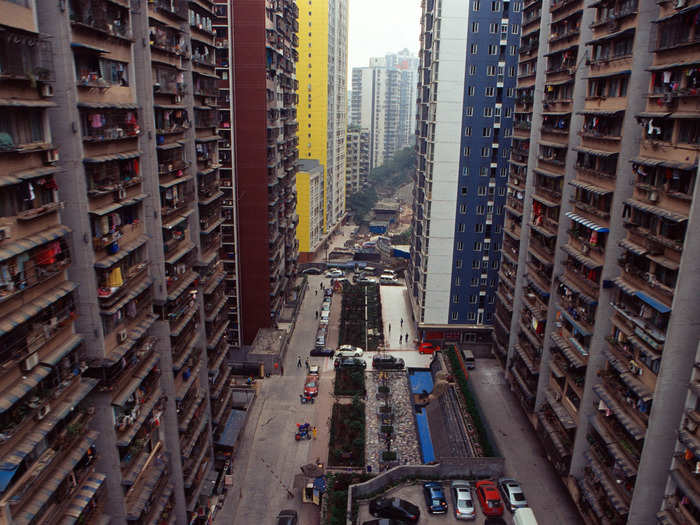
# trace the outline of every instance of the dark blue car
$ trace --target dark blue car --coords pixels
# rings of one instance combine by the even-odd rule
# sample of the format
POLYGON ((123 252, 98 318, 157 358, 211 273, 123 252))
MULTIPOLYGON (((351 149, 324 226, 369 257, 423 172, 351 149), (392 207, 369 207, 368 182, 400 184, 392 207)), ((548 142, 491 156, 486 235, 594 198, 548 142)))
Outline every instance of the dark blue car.
POLYGON ((436 482, 428 482, 423 485, 426 505, 430 514, 443 514, 447 512, 448 506, 441 483, 436 482))

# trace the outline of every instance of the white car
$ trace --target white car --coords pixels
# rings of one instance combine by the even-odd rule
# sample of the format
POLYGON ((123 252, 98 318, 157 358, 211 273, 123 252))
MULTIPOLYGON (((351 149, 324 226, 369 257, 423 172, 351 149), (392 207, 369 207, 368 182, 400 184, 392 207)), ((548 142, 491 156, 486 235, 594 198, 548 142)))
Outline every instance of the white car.
POLYGON ((335 354, 336 357, 362 357, 364 351, 360 348, 349 345, 341 345, 338 349, 335 354))
POLYGON ((325 275, 328 278, 337 278, 344 277, 344 273, 341 269, 333 268, 335 269, 328 270, 325 275))
POLYGON ((528 503, 520 485, 516 480, 509 478, 502 478, 498 480, 498 485, 501 491, 505 505, 512 513, 518 508, 528 507, 528 503))
POLYGON ((451 483, 451 485, 454 501, 454 507, 455 517, 460 520, 472 520, 476 518, 476 512, 470 484, 466 481, 456 480, 451 483))
POLYGON ((394 276, 390 274, 382 274, 380 277, 380 284, 397 284, 398 282, 397 278, 394 276))

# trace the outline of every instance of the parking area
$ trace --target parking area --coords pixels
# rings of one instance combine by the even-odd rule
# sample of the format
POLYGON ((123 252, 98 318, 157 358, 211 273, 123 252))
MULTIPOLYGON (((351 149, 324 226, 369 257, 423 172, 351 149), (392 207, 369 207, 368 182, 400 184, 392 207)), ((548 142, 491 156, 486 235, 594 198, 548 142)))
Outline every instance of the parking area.
MULTIPOLYGON (((425 524, 455 525, 460 524, 469 523, 481 525, 485 523, 486 518, 480 508, 478 501, 474 500, 477 510, 477 516, 476 520, 464 521, 466 520, 457 520, 454 514, 454 501, 449 487, 450 481, 445 481, 443 485, 448 502, 448 510, 447 514, 439 515, 432 515, 428 513, 424 497, 422 484, 404 485, 389 490, 384 496, 393 497, 398 497, 408 501, 416 505, 420 508, 420 523, 425 524)), ((366 521, 374 519, 369 512, 369 502, 364 502, 360 504, 358 512, 358 524, 362 524, 366 521)), ((503 518, 507 524, 513 525, 512 514, 506 510, 504 513, 503 518)), ((473 491, 473 497, 475 498, 475 493, 473 491)))

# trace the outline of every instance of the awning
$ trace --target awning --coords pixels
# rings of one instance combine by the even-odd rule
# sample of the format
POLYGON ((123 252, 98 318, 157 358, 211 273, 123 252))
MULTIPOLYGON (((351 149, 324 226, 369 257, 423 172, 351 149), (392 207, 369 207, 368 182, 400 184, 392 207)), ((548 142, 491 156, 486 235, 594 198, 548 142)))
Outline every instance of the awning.
POLYGON ((619 110, 608 110, 588 109, 584 109, 576 113, 582 115, 606 116, 614 116, 625 112, 625 109, 619 110))
POLYGON ((667 16, 650 21, 655 24, 661 23, 686 14, 696 11, 700 8, 700 4, 696 4, 682 9, 676 10, 671 14, 667 16))
POLYGON ((683 222, 688 220, 688 217, 672 211, 639 201, 635 199, 626 199, 625 204, 637 209, 657 215, 674 222, 683 222))
POLYGON ((561 173, 557 173, 546 170, 539 168, 535 168, 532 170, 536 173, 545 177, 554 178, 560 178, 565 176, 561 173))
POLYGON ((93 163, 102 163, 117 160, 126 160, 136 158, 140 156, 142 152, 135 150, 131 151, 123 152, 113 154, 84 158, 83 162, 88 164, 93 163))
POLYGON ((680 62, 668 64, 663 64, 650 66, 645 70, 649 71, 660 71, 674 69, 684 67, 696 66, 700 65, 700 60, 696 60, 694 61, 684 62, 680 62))
POLYGON ((682 493, 689 498, 695 507, 696 508, 700 508, 700 498, 696 490, 693 486, 678 469, 674 469, 670 471, 672 479, 676 482, 682 493))
POLYGON ((166 182, 160 182, 159 185, 160 187, 165 189, 170 188, 176 185, 192 180, 193 177, 190 175, 186 175, 188 176, 179 177, 166 182))
POLYGON ((0 319, 0 336, 4 335, 16 327, 25 322, 49 306, 57 302, 77 288, 77 284, 70 282, 65 282, 60 285, 14 311, 0 319))
MULTIPOLYGON (((208 322, 213 322, 223 306, 227 302, 228 298, 224 294, 212 310, 211 313, 206 316, 205 321, 208 322)), ((323 314, 320 315, 323 316, 323 314)))
POLYGON ((657 264, 674 271, 678 270, 679 266, 679 263, 663 256, 647 255, 648 258, 653 261, 657 264))
POLYGON ((82 51, 80 50, 105 54, 111 52, 108 50, 97 47, 85 44, 84 43, 72 42, 71 47, 72 49, 82 51))
POLYGON ((641 291, 637 291, 635 295, 641 300, 653 308, 657 311, 661 313, 669 313, 671 310, 671 308, 651 297, 645 293, 641 291))
POLYGON ((560 457, 563 458, 570 457, 571 455, 570 447, 565 446, 560 436, 560 432, 549 420, 547 416, 541 410, 536 413, 541 426, 545 429, 560 457))
POLYGON ((543 288, 528 274, 526 274, 526 279, 527 277, 528 282, 538 293, 544 297, 549 297, 550 295, 549 291, 543 288))
POLYGON ((615 459, 627 477, 632 477, 637 474, 637 470, 634 464, 627 457, 619 444, 617 439, 608 431, 599 419, 600 416, 594 415, 588 419, 592 426, 600 436, 605 443, 606 447, 615 459))
POLYGON ((585 266, 591 269, 595 269, 601 267, 602 265, 579 252, 578 250, 567 244, 561 247, 566 253, 585 266))
POLYGON ((616 417, 635 439, 639 440, 644 438, 646 430, 641 424, 634 420, 626 414, 625 410, 619 402, 611 396, 602 384, 593 385, 593 390, 609 409, 614 413, 616 417))
POLYGON ((616 39, 633 34, 634 34, 636 28, 632 27, 627 29, 608 34, 591 40, 585 43, 588 46, 597 44, 611 40, 616 39))
POLYGON ((555 202, 548 199, 540 195, 536 194, 532 194, 532 198, 548 207, 555 207, 560 206, 560 203, 555 202))
POLYGON ((170 264, 174 264, 178 262, 181 258, 192 250, 196 246, 191 242, 187 242, 179 249, 174 253, 169 256, 165 261, 165 263, 170 264))
POLYGON ((612 193, 612 190, 605 189, 598 186, 577 180, 570 180, 569 184, 577 188, 599 195, 604 195, 612 193))
POLYGON ((207 347, 208 350, 214 350, 218 344, 223 336, 225 332, 228 328, 231 320, 227 320, 222 326, 214 335, 211 341, 212 342, 208 342, 207 347))
POLYGON ((119 252, 113 255, 97 260, 94 265, 96 268, 105 269, 110 268, 134 251, 146 243, 149 238, 150 237, 145 234, 140 236, 136 239, 120 247, 119 252))
POLYGON ((619 514, 627 514, 629 510, 629 506, 621 497, 618 491, 618 488, 614 482, 610 479, 600 463, 590 450, 585 450, 584 456, 588 462, 596 478, 604 488, 608 500, 619 514))
POLYGON ((539 371, 530 357, 524 350, 520 344, 515 344, 513 348, 514 352, 521 358, 529 372, 533 375, 538 375, 539 371))
POLYGON ((643 256, 647 253, 647 249, 632 242, 626 239, 622 239, 618 244, 623 248, 637 255, 643 256))
POLYGON ((617 152, 611 152, 578 146, 571 148, 576 151, 589 154, 595 156, 600 157, 607 158, 620 154, 617 152))
POLYGON ((0 98, 0 107, 39 107, 44 108, 55 107, 58 105, 55 103, 50 101, 38 99, 37 100, 19 99, 14 99, 0 98))
POLYGON ((580 368, 586 366, 582 355, 576 350, 571 347, 565 339, 555 332, 551 332, 551 339, 560 350, 565 357, 574 368, 580 368))
POLYGON ((652 118, 650 119, 659 118, 667 118, 672 114, 669 112, 641 112, 636 114, 635 113, 635 118, 652 118))
POLYGON ((25 237, 9 244, 0 249, 0 262, 1 262, 41 245, 55 240, 68 234, 72 231, 66 226, 60 225, 37 234, 25 237))
POLYGON ((98 472, 93 472, 85 481, 79 490, 74 496, 65 511, 64 518, 60 525, 71 525, 76 523, 105 480, 106 476, 98 472))
POLYGON ((519 385, 521 390, 525 397, 529 400, 534 400, 535 396, 534 392, 528 385, 519 372, 517 368, 513 367, 510 372, 516 381, 519 385))
POLYGON ((183 330, 198 312, 198 308, 190 308, 189 312, 183 317, 175 321, 177 327, 171 330, 170 335, 172 337, 179 337, 183 330))
POLYGON ((606 358, 610 364, 619 374, 620 380, 640 398, 644 401, 650 401, 653 397, 653 392, 634 376, 630 372, 628 364, 619 361, 610 350, 606 348, 604 352, 606 358))
POLYGON ((158 145, 155 147, 159 150, 170 150, 174 149, 181 148, 185 145, 179 142, 174 142, 172 143, 158 145))
POLYGON ((215 172, 218 169, 222 166, 221 164, 217 163, 203 170, 197 172, 197 175, 201 176, 205 176, 215 172))
POLYGON ((588 337, 592 335, 592 332, 580 324, 572 315, 568 313, 565 309, 562 308, 558 311, 561 313, 562 317, 566 319, 573 327, 574 333, 578 333, 585 337, 588 337))
POLYGON ((207 286, 203 291, 204 295, 208 295, 215 291, 216 289, 226 277, 226 273, 222 272, 210 283, 207 286))
POLYGON ((177 104, 172 104, 168 105, 162 104, 154 104, 154 109, 173 110, 187 110, 186 106, 177 104))
POLYGON ((161 399, 162 392, 159 385, 154 388, 154 389, 146 403, 140 406, 139 415, 132 425, 124 433, 118 432, 117 435, 117 446, 124 447, 129 445, 153 410, 156 405, 161 399))
POLYGON ((141 384, 155 366, 160 361, 160 356, 156 353, 143 363, 138 366, 138 372, 135 373, 130 381, 119 393, 112 401, 112 405, 119 406, 123 406, 128 399, 141 384))
POLYGON ((169 301, 173 301, 179 297, 182 292, 189 286, 198 278, 198 274, 193 272, 190 275, 180 282, 181 283, 168 294, 167 298, 169 301))
POLYGON ((34 388, 45 378, 50 374, 52 368, 39 365, 26 374, 7 390, 3 391, 0 400, 0 414, 5 412, 34 388))
POLYGON ((135 110, 139 108, 138 104, 134 103, 103 102, 78 102, 78 109, 110 109, 131 110, 135 110))
POLYGON ((559 282, 575 294, 584 302, 589 305, 596 305, 598 302, 596 298, 589 295, 584 292, 570 280, 564 275, 558 277, 559 282))
POLYGON ((173 229, 176 226, 180 224, 188 218, 194 211, 193 207, 192 209, 187 210, 180 215, 171 220, 167 222, 162 222, 162 228, 169 230, 173 229))
POLYGON ((225 219, 221 218, 212 223, 209 227, 200 230, 200 234, 207 234, 211 233, 217 228, 225 222, 225 219))
POLYGON ((196 136, 195 138, 195 142, 204 143, 216 141, 221 140, 221 137, 218 135, 212 135, 208 136, 200 137, 196 136))
POLYGON ((151 327, 158 318, 157 314, 150 314, 130 332, 127 341, 111 350, 107 356, 102 361, 105 365, 110 366, 116 364, 129 350, 133 348, 140 339, 151 327))
POLYGON ((622 276, 617 276, 612 282, 621 290, 629 295, 636 295, 637 289, 625 282, 622 276))
POLYGON ((552 56, 572 50, 578 48, 578 44, 575 44, 559 50, 550 52, 549 52, 543 55, 546 57, 548 57, 552 56))
POLYGON ((532 223, 529 223, 530 228, 538 233, 543 236, 550 239, 556 237, 556 232, 551 232, 543 228, 532 223))
POLYGON ((244 421, 245 423, 246 412, 242 410, 232 409, 230 412, 224 428, 219 439, 215 441, 215 446, 219 446, 233 449, 243 429, 244 421))
POLYGON ((539 141, 538 144, 539 146, 543 146, 560 149, 565 149, 569 146, 568 145, 567 143, 560 143, 545 141, 539 141))
POLYGON ((563 405, 557 398, 557 396, 551 387, 545 390, 545 396, 548 403, 554 412, 557 418, 566 430, 571 430, 576 428, 576 423, 572 417, 563 405))
POLYGON ((675 162, 667 160, 661 159, 654 159, 639 157, 637 157, 629 161, 635 164, 654 167, 658 166, 684 170, 697 170, 697 164, 693 163, 689 163, 675 162))
POLYGON ((11 482, 16 472, 18 467, 10 469, 0 469, 0 493, 4 492, 7 488, 11 482))
POLYGON ((117 202, 111 204, 102 208, 95 210, 89 210, 89 213, 96 215, 101 216, 111 213, 123 207, 134 205, 139 203, 145 199, 149 195, 142 193, 130 198, 117 202))
POLYGON ((91 431, 86 436, 77 446, 73 448, 71 454, 58 465, 47 479, 43 481, 39 490, 35 492, 30 502, 26 504, 16 518, 24 522, 31 522, 42 509, 66 478, 85 455, 90 447, 95 443, 98 433, 95 431, 91 431))
POLYGON ((545 87, 548 86, 559 86, 574 83, 575 78, 569 78, 565 79, 556 81, 546 81, 545 87))
POLYGON ((17 179, 17 183, 23 181, 55 174, 60 171, 62 171, 60 167, 56 166, 48 166, 46 167, 36 168, 12 173, 6 177, 17 179))
POLYGON ((224 196, 224 192, 218 191, 213 194, 213 195, 206 199, 200 199, 198 204, 201 205, 207 205, 224 196))
POLYGON ((176 358, 173 355, 173 370, 177 372, 181 369, 188 357, 191 355, 192 351, 197 345, 199 341, 199 337, 194 336, 190 340, 183 350, 180 356, 176 358))
POLYGON ((101 309, 99 314, 106 315, 113 315, 116 313, 128 303, 137 297, 153 284, 153 278, 148 277, 132 289, 126 294, 116 303, 111 307, 107 309, 101 309))
POLYGON ((566 212, 565 215, 573 221, 583 225, 583 226, 592 230, 596 232, 603 233, 609 232, 609 228, 601 226, 590 220, 586 218, 572 212, 566 212))
POLYGON ((669 116, 669 118, 676 119, 697 119, 699 118, 697 113, 675 112, 669 116))
POLYGON ((48 366, 54 366, 70 352, 79 346, 84 341, 81 335, 73 335, 67 342, 61 345, 46 356, 41 358, 40 362, 48 366))
MULTIPOLYGON (((222 80, 221 78, 215 75, 211 74, 204 73, 199 71, 193 70, 192 73, 202 77, 215 79, 216 80, 222 80)), ((197 40, 200 41, 202 40, 197 40)))
POLYGON ((625 76, 631 74, 631 70, 624 70, 620 71, 608 72, 595 75, 590 75, 583 78, 589 79, 593 79, 608 78, 616 76, 625 76))
POLYGON ((563 112, 543 112, 542 115, 544 117, 554 117, 569 116, 571 115, 571 111, 567 111, 563 112))
POLYGON ((547 267, 549 267, 553 266, 553 263, 548 260, 536 251, 537 247, 529 243, 528 248, 528 253, 533 256, 542 264, 547 267))

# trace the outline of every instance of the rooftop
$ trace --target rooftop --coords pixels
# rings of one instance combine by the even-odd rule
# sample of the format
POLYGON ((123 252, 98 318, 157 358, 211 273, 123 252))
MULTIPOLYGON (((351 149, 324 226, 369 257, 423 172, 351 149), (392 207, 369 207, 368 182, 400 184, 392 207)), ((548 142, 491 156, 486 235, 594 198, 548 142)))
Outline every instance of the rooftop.
POLYGON ((249 355, 280 355, 286 332, 284 330, 269 328, 261 328, 258 331, 251 348, 249 355))

